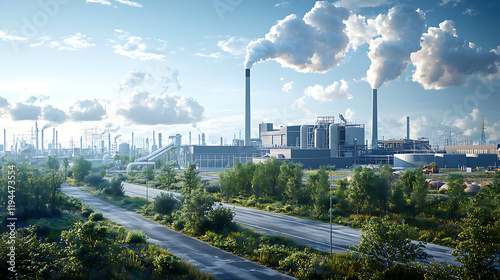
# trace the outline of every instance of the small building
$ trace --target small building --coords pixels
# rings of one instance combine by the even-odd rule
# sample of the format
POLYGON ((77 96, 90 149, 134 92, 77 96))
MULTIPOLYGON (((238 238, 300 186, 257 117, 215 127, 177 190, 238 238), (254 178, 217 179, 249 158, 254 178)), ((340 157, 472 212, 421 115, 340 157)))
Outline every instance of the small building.
POLYGON ((463 167, 469 167, 474 168, 479 167, 498 166, 498 156, 495 154, 434 154, 394 154, 394 168, 411 168, 420 167, 435 162, 440 169, 459 169, 463 167))

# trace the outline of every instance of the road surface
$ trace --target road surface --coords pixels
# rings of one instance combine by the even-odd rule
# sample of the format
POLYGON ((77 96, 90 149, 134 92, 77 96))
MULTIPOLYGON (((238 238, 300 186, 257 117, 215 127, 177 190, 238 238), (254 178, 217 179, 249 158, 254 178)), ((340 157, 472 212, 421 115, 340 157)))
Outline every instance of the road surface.
POLYGON ((72 187, 66 184, 62 184, 61 191, 66 194, 79 198, 86 204, 93 207, 94 210, 101 211, 105 217, 118 223, 131 230, 142 230, 146 235, 150 237, 149 242, 157 244, 175 254, 196 265, 200 270, 214 274, 218 278, 223 280, 240 279, 249 280, 272 279, 295 279, 289 276, 272 269, 257 264, 219 249, 201 241, 165 227, 138 214, 103 201, 75 187, 72 187))
MULTIPOLYGON (((250 227, 259 232, 266 234, 275 235, 279 234, 291 237, 301 244, 304 244, 323 251, 329 252, 330 233, 330 228, 329 224, 296 217, 249 208, 227 204, 223 205, 234 210, 235 214, 234 220, 243 225, 250 227)), ((361 240, 361 233, 359 230, 344 226, 334 225, 333 228, 332 246, 334 251, 345 252, 349 250, 351 245, 358 245, 361 240)), ((431 255, 434 261, 456 264, 451 253, 454 249, 434 244, 428 243, 426 246, 426 252, 431 255)), ((146 192, 145 187, 128 183, 124 183, 125 194, 129 196, 146 197, 146 192)), ((149 196, 151 200, 162 192, 168 193, 168 191, 148 188, 149 196)), ((177 192, 172 194, 179 195, 177 192)))

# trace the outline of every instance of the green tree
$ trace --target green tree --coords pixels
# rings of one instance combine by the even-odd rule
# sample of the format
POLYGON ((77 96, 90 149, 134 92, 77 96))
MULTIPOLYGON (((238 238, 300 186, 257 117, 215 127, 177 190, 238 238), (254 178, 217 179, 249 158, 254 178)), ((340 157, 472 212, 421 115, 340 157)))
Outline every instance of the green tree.
POLYGON ((316 217, 320 217, 328 214, 329 206, 329 175, 325 169, 321 168, 315 173, 309 174, 307 184, 306 186, 310 193, 313 204, 313 212, 316 217))
POLYGON ((417 179, 416 175, 422 172, 423 171, 419 168, 414 168, 416 169, 407 169, 399 178, 399 183, 402 187, 403 190, 407 197, 410 197, 413 191, 414 184, 417 179))
POLYGON ((287 163, 282 164, 280 168, 280 173, 279 178, 280 182, 284 187, 284 198, 286 202, 291 203, 296 203, 301 199, 302 191, 301 193, 302 185, 302 178, 303 174, 302 170, 301 165, 290 162, 285 162, 287 163))
POLYGON ((269 190, 270 186, 271 183, 269 178, 266 173, 265 168, 263 163, 259 163, 255 165, 255 169, 254 174, 252 180, 252 188, 251 186, 252 192, 251 190, 252 194, 253 195, 257 198, 259 198, 269 190))
POLYGON ((412 238, 418 237, 417 231, 406 224, 391 223, 386 219, 371 218, 369 223, 362 229, 366 232, 361 236, 362 239, 359 245, 354 246, 357 251, 363 255, 362 257, 367 264, 371 267, 383 266, 390 268, 397 263, 408 263, 417 260, 424 260, 429 257, 424 251, 425 246, 423 242, 412 243, 412 238))
POLYGON ((410 205, 414 208, 415 214, 425 209, 426 203, 427 192, 428 184, 422 170, 418 169, 415 169, 414 174, 414 179, 412 183, 413 184, 412 191, 410 195, 410 205))
POLYGON ((179 200, 171 193, 161 193, 160 195, 155 197, 154 204, 154 211, 161 214, 168 215, 172 213, 174 211, 180 208, 181 205, 179 200))
POLYGON ((208 215, 217 199, 210 195, 206 195, 203 191, 197 188, 188 194, 185 199, 183 208, 181 212, 181 219, 185 222, 187 231, 192 233, 196 235, 200 235, 204 233, 207 229, 209 225, 208 215))
POLYGON ((160 181, 164 188, 168 189, 174 184, 177 182, 176 177, 176 173, 172 165, 166 165, 161 168, 161 171, 158 177, 159 181, 160 181))
POLYGON ((189 164, 187 169, 184 173, 183 177, 184 187, 186 188, 188 195, 193 189, 197 189, 200 185, 201 183, 201 179, 198 175, 199 173, 200 172, 196 170, 196 164, 189 164))
POLYGON ((351 181, 351 186, 349 190, 349 199, 351 203, 355 205, 357 214, 362 207, 367 209, 370 216, 372 215, 372 211, 377 205, 381 205, 384 203, 381 200, 387 201, 388 197, 389 196, 384 194, 388 192, 388 189, 379 178, 372 169, 366 168, 357 167, 351 181))
POLYGON ((398 184, 399 185, 394 186, 391 191, 391 196, 390 201, 392 205, 392 211, 396 213, 402 213, 404 210, 407 204, 406 205, 406 200, 404 196, 404 192, 402 186, 398 184))
POLYGON ((500 259, 500 221, 490 214, 489 208, 481 208, 479 199, 473 198, 469 206, 467 213, 467 217, 462 220, 461 225, 462 232, 459 235, 460 241, 456 250, 451 253, 462 265, 459 269, 460 279, 500 279, 500 271, 499 267, 500 259))
POLYGON ((66 179, 68 175, 68 170, 70 161, 68 157, 64 157, 63 160, 64 175, 64 179, 66 179))
POLYGON ((48 156, 46 161, 46 165, 48 169, 57 171, 59 168, 60 164, 57 156, 53 155, 55 156, 48 156))
POLYGON ((81 156, 80 156, 75 159, 72 169, 73 174, 73 178, 78 182, 82 182, 87 175, 88 175, 91 169, 92 165, 92 163, 81 156))
POLYGON ((466 186, 465 185, 463 176, 459 174, 450 174, 449 177, 448 187, 449 187, 448 191, 446 192, 447 198, 446 206, 448 213, 452 218, 456 218, 456 217, 460 210, 460 208, 465 196, 465 191, 466 186))

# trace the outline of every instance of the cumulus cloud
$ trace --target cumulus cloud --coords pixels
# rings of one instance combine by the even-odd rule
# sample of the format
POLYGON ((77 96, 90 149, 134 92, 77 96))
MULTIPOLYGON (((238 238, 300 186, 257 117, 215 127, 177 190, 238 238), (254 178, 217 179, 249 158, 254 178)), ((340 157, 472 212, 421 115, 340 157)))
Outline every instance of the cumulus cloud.
POLYGON ((161 61, 165 59, 165 55, 158 53, 158 48, 151 48, 146 44, 142 38, 138 36, 134 36, 129 33, 122 30, 115 30, 116 34, 117 32, 119 42, 112 40, 109 41, 114 44, 113 48, 115 53, 135 59, 144 60, 157 60, 161 61))
POLYGON ((336 81, 330 85, 325 88, 321 85, 317 85, 308 87, 305 91, 305 96, 311 96, 313 99, 321 101, 328 101, 346 99, 351 99, 352 95, 349 92, 349 88, 347 82, 344 80, 340 80, 340 82, 336 81))
POLYGON ((218 46, 224 51, 238 56, 240 55, 244 55, 246 52, 246 47, 250 41, 249 39, 238 37, 230 37, 229 39, 220 41, 218 42, 218 46))
POLYGON ((16 121, 29 120, 38 120, 39 117, 41 113, 41 107, 36 105, 28 104, 26 104, 19 102, 15 104, 15 105, 10 111, 11 116, 12 120, 16 121))
POLYGON ((391 1, 387 0, 374 0, 370 1, 362 0, 340 0, 336 2, 335 3, 335 4, 353 10, 360 8, 378 7, 383 5, 387 5, 391 4, 391 1))
POLYGON ((117 113, 124 116, 129 121, 135 124, 146 125, 154 125, 193 124, 202 120, 203 118, 204 108, 194 99, 172 94, 166 94, 159 97, 145 91, 137 92, 132 95, 126 108, 121 108, 117 110, 117 113))
POLYGON ((146 77, 150 77, 150 74, 146 72, 138 71, 133 71, 128 74, 128 75, 126 79, 120 86, 120 90, 122 90, 122 91, 126 88, 134 88, 138 86, 143 84, 146 78, 146 77))
POLYGON ((285 83, 282 88, 282 91, 288 93, 293 89, 293 81, 290 82, 286 83, 285 83))
POLYGON ((61 50, 75 50, 90 47, 96 46, 97 45, 88 42, 87 40, 87 36, 79 32, 74 35, 67 37, 65 37, 63 41, 64 45, 59 48, 61 50))
POLYGON ((23 41, 28 39, 25 37, 10 34, 6 33, 9 31, 1 30, 0 31, 0 40, 7 41, 23 41))
POLYGON ((411 56, 412 63, 415 65, 416 69, 413 75, 413 81, 420 83, 426 89, 442 89, 453 86, 460 86, 466 84, 469 76, 474 75, 486 75, 498 73, 496 62, 499 62, 499 56, 491 51, 486 51, 458 37, 455 27, 454 22, 448 20, 441 23, 438 28, 434 27, 429 27, 428 31, 423 36, 422 49, 411 56))
POLYGON ((133 71, 129 73, 124 81, 120 85, 120 90, 123 91, 127 89, 144 89, 156 92, 165 93, 171 86, 175 86, 178 91, 182 88, 180 84, 179 77, 179 70, 174 70, 168 67, 158 67, 156 68, 152 68, 147 71, 133 71))
POLYGON ((52 123, 60 124, 66 121, 68 117, 66 113, 62 110, 54 107, 52 105, 48 105, 43 108, 42 114, 43 112, 43 119, 52 123))
POLYGON ((347 120, 351 120, 351 121, 353 120, 356 113, 353 109, 349 108, 347 108, 345 114, 346 115, 344 115, 347 120))
POLYGON ((278 21, 264 37, 249 43, 246 56, 245 67, 250 68, 256 63, 268 60, 275 60, 284 67, 288 67, 300 72, 325 72, 342 63, 345 57, 344 52, 348 45, 349 40, 345 32, 346 27, 343 21, 348 19, 350 11, 345 8, 336 6, 325 1, 318 1, 312 9, 301 19, 293 14, 286 17, 285 19, 278 21))
POLYGON ((29 104, 33 104, 37 102, 41 102, 40 103, 50 98, 48 95, 36 95, 38 96, 32 95, 27 98, 25 102, 29 104))
POLYGON ((388 15, 378 15, 374 23, 377 30, 381 36, 370 41, 370 50, 368 55, 372 63, 367 73, 367 80, 374 89, 378 88, 385 82, 389 82, 399 77, 407 67, 410 62, 411 53, 418 51, 420 48, 420 41, 425 25, 424 13, 420 10, 408 5, 399 5, 390 9, 388 15))
POLYGON ((9 102, 7 101, 8 100, 0 96, 0 108, 3 108, 9 106, 9 102))
POLYGON ((103 105, 96 99, 90 100, 91 99, 79 100, 69 107, 69 116, 71 120, 76 121, 98 121, 103 119, 106 115, 106 111, 103 105))
POLYGON ((364 16, 352 14, 345 23, 346 25, 346 29, 347 35, 349 39, 349 46, 355 50, 360 46, 368 42, 373 38, 378 35, 377 29, 375 27, 374 20, 370 19, 366 20, 364 16))

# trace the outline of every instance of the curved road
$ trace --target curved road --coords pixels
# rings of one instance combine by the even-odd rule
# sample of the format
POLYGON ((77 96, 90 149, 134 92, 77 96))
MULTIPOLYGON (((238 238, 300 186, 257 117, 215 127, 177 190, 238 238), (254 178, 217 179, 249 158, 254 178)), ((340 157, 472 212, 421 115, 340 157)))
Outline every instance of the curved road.
POLYGON ((239 279, 251 280, 270 279, 295 279, 289 276, 272 269, 257 264, 219 249, 199 240, 180 233, 141 216, 134 212, 129 211, 101 200, 75 187, 72 187, 66 184, 62 184, 61 191, 65 194, 80 198, 86 204, 103 213, 105 217, 122 225, 126 228, 132 230, 141 230, 150 237, 149 242, 157 244, 175 254, 196 265, 199 269, 213 274, 220 279, 226 280, 239 279))
MULTIPOLYGON (((305 244, 319 250, 329 252, 330 238, 330 228, 329 224, 301 218, 249 208, 227 204, 223 205, 234 210, 235 214, 234 220, 243 225, 250 227, 259 232, 266 234, 275 235, 279 234, 291 237, 301 244, 305 244)), ((349 250, 350 246, 354 245, 358 245, 361 240, 361 231, 345 226, 333 225, 333 241, 332 246, 334 251, 344 252, 349 250)), ((430 243, 427 243, 425 251, 433 257, 430 261, 445 262, 458 265, 451 253, 454 249, 430 243)), ((129 196, 146 197, 146 192, 145 187, 128 183, 124 183, 125 194, 129 196)), ((170 191, 149 188, 148 191, 150 200, 163 192, 168 193, 170 191)), ((180 193, 170 192, 176 195, 180 193)))

